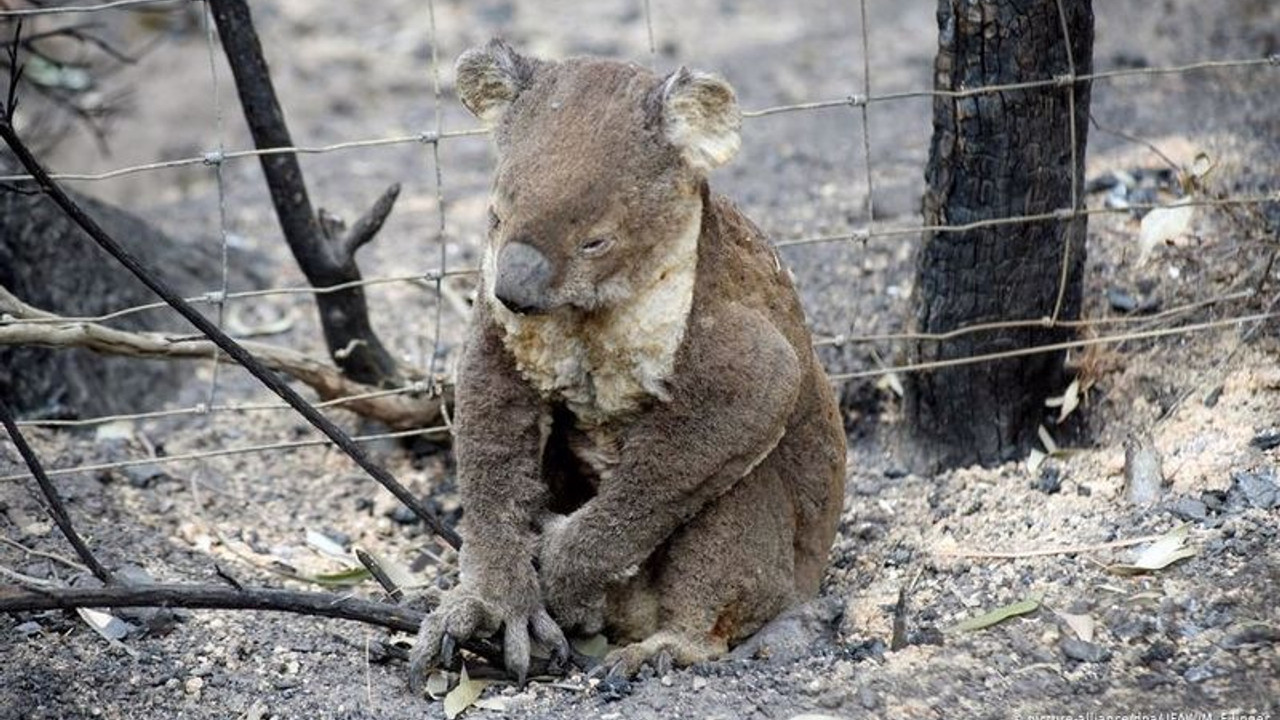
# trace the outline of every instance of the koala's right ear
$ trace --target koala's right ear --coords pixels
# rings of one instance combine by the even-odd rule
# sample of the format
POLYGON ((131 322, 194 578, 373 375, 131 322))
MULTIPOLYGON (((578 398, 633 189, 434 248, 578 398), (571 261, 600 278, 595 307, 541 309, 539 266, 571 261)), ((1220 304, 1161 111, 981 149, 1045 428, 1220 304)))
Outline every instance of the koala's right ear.
POLYGON ((506 110, 521 92, 531 84, 537 61, 521 55, 499 38, 495 38, 485 45, 469 49, 460 56, 456 63, 456 86, 459 97, 464 106, 487 125, 496 125, 506 110))

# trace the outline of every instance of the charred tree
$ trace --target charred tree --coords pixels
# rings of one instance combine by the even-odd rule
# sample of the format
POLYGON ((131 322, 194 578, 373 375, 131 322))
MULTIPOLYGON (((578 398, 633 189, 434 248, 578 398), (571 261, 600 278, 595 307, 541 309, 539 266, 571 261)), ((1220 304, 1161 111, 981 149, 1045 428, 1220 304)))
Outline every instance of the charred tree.
MULTIPOLYGON (((320 288, 359 282, 362 278, 354 257, 357 250, 374 237, 391 209, 399 190, 398 185, 392 186, 350 232, 343 232, 340 225, 317 214, 313 209, 296 155, 292 153, 261 154, 260 161, 285 239, 310 285, 320 288)), ((233 73, 241 105, 256 147, 261 150, 293 146, 246 0, 212 0, 211 6, 221 43, 233 73)), ((316 296, 322 327, 331 356, 347 377, 365 384, 387 386, 402 384, 400 369, 373 331, 363 290, 359 285, 316 296)))
MULTIPOLYGON (((1072 209, 1081 196, 1090 84, 1070 77, 1090 73, 1093 35, 1092 0, 938 0, 939 49, 935 63, 935 88, 945 92, 934 99, 934 124, 923 209, 925 226, 954 226, 1072 209), (995 92, 962 92, 989 86, 1057 79, 1058 83, 995 92)), ((943 333, 979 323, 1040 318, 1073 319, 1079 316, 1085 249, 1086 217, 1066 215, 1052 219, 989 225, 961 231, 925 232, 918 259, 913 303, 915 329, 922 333, 943 333)), ((971 464, 993 465, 1022 456, 1031 447, 1044 414, 1044 398, 1062 391, 1064 353, 1056 352, 947 367, 912 375, 906 392, 913 460, 922 471, 971 464)), ((1069 330, 1048 323, 1039 327, 995 330, 965 334, 939 341, 921 340, 911 348, 913 362, 945 361, 1035 346, 1067 339, 1069 330)))

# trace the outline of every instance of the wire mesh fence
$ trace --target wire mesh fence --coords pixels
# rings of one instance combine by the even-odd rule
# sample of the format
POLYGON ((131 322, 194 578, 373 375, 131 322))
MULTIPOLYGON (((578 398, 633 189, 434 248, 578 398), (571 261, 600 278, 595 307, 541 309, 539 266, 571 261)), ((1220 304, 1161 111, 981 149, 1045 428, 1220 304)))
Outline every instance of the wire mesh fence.
MULTIPOLYGON (((433 379, 439 371, 445 283, 450 279, 477 273, 474 267, 450 267, 447 254, 446 193, 447 166, 441 161, 440 144, 486 134, 483 128, 445 129, 441 109, 445 96, 435 18, 435 4, 429 2, 432 94, 435 108, 429 125, 418 132, 324 144, 256 149, 227 149, 224 138, 225 97, 219 86, 217 40, 207 0, 120 0, 97 4, 0 8, 0 28, 23 18, 123 11, 145 6, 174 9, 195 4, 201 6, 205 23, 204 42, 209 58, 209 112, 217 128, 204 153, 93 172, 55 172, 52 178, 69 183, 97 183, 139 174, 186 167, 208 167, 217 188, 221 268, 219 286, 189 301, 210 307, 220 327, 228 306, 275 296, 322 295, 356 287, 407 283, 428 289, 436 298, 431 337, 421 342, 416 363, 433 379), (229 293, 227 284, 229 243, 226 164, 268 155, 357 153, 375 148, 416 145, 426 150, 436 204, 436 220, 431 239, 440 251, 436 267, 420 272, 376 276, 328 287, 281 286, 229 293)), ((881 223, 874 218, 875 178, 868 107, 916 99, 965 99, 1017 91, 1044 90, 1073 96, 1078 83, 1105 83, 1123 78, 1262 70, 1280 75, 1280 55, 1238 59, 1216 59, 1166 66, 1125 68, 1078 74, 1074 58, 1067 57, 1068 74, 1013 83, 957 89, 927 89, 874 93, 869 47, 872 34, 867 21, 866 0, 860 0, 856 9, 860 17, 861 87, 845 96, 748 109, 742 113, 747 122, 778 115, 844 108, 855 114, 862 153, 867 210, 865 223, 833 233, 809 234, 774 241, 777 248, 798 248, 830 243, 864 243, 931 233, 955 233, 996 226, 1067 220, 1081 216, 1154 210, 1169 207, 1167 203, 1132 203, 1123 207, 1087 206, 1078 193, 1077 163, 1072 162, 1072 199, 1068 206, 1051 211, 946 225, 881 223)), ((831 375, 832 382, 845 382, 885 375, 920 372, 956 365, 991 362, 1011 357, 1187 334, 1235 326, 1253 326, 1280 316, 1273 301, 1262 311, 1198 322, 1182 321, 1196 310, 1255 297, 1253 292, 1240 290, 1204 297, 1142 317, 1098 317, 1069 320, 1059 317, 1067 280, 1065 252, 1055 311, 1043 317, 1008 318, 961 327, 946 333, 845 334, 817 339, 817 346, 941 341, 969 333, 1015 328, 1087 328, 1096 334, 1070 341, 941 361, 888 365, 831 375)), ((205 401, 185 407, 76 419, 22 421, 25 426, 77 427, 185 416, 288 411, 286 403, 219 401, 219 359, 214 357, 205 401)), ((241 453, 257 453, 327 444, 325 440, 293 440, 197 452, 55 468, 50 475, 103 471, 140 464, 174 462, 241 453)), ((120 308, 90 317, 16 317, 0 314, 0 334, 7 328, 103 323, 167 306, 159 302, 120 308)), ((1280 190, 1215 196, 1200 195, 1180 199, 1177 204, 1208 208, 1247 207, 1280 202, 1280 190)), ((376 397, 430 393, 430 380, 325 400, 316 407, 333 408, 376 397)), ((428 428, 366 435, 355 439, 365 441, 448 432, 448 424, 428 428)), ((641 7, 652 65, 659 61, 650 1, 644 0, 641 7)), ((1072 111, 1071 144, 1073 159, 1081 151, 1072 111)), ((0 183, 24 183, 30 175, 0 175, 0 183)), ((27 478, 26 472, 0 476, 0 482, 27 478)), ((1067 28, 1061 2, 1057 4, 1064 34, 1067 28)))

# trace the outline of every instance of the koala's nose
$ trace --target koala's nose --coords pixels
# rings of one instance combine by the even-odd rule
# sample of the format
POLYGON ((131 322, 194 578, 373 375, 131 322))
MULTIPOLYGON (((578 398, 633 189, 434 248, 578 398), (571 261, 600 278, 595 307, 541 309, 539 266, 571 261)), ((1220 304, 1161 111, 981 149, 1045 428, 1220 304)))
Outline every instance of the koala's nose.
POLYGON ((521 242, 510 242, 499 252, 494 291, 496 298, 512 312, 523 314, 536 314, 547 310, 547 296, 552 275, 551 263, 543 253, 529 244, 521 242))

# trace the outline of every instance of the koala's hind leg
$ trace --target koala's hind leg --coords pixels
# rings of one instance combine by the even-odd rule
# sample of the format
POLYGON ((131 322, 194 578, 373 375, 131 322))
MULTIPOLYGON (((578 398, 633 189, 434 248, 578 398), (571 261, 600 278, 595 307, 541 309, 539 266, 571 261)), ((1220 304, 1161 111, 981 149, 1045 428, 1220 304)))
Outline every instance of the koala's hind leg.
POLYGON ((639 576, 610 594, 611 635, 619 639, 644 638, 613 652, 604 662, 611 672, 634 674, 644 662, 666 655, 679 666, 715 659, 795 602, 793 541, 795 532, 792 509, 782 480, 773 469, 760 466, 680 530, 650 560, 639 576), (624 606, 631 612, 614 614, 624 606))

